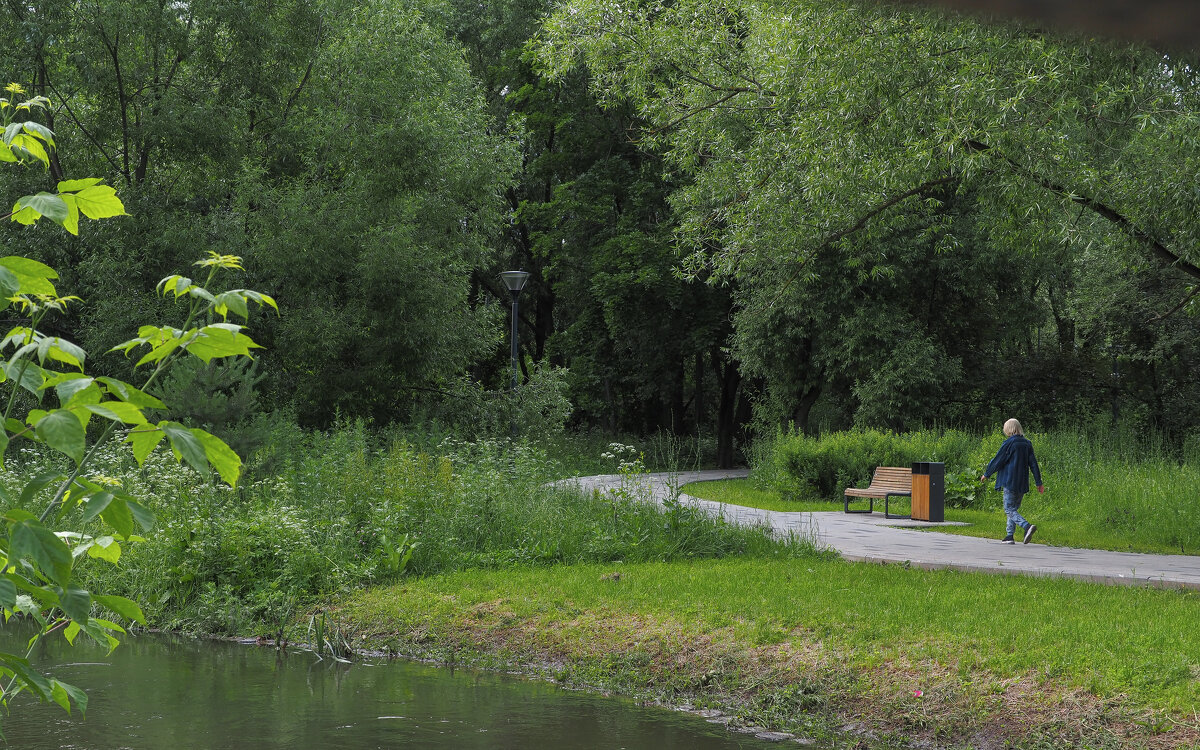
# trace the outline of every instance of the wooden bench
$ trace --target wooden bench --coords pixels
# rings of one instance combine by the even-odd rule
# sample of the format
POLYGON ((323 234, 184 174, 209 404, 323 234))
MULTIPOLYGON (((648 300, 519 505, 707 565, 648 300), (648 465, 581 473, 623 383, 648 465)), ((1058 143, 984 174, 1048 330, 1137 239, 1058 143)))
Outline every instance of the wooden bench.
POLYGON ((896 496, 912 497, 912 469, 903 467, 885 467, 881 466, 876 468, 870 484, 867 488, 847 488, 844 493, 844 513, 872 513, 874 499, 885 499, 885 518, 909 518, 907 515, 891 515, 888 506, 891 497, 896 496), (868 510, 850 510, 849 505, 851 497, 868 499, 871 503, 868 510))

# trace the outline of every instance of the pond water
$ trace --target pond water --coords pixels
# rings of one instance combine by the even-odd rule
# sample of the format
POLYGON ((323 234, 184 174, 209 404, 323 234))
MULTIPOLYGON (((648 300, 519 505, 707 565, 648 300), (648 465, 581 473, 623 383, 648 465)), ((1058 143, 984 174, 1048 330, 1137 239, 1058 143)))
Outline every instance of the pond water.
MULTIPOLYGON (((8 747, 26 749, 162 750, 166 748, 278 749, 331 748, 592 748, 640 750, 762 748, 786 746, 730 732, 695 716, 660 708, 638 706, 629 701, 560 689, 552 684, 491 673, 435 667, 403 661, 343 664, 302 651, 278 652, 272 648, 161 635, 128 636, 111 656, 81 636, 73 649, 56 635, 31 658, 44 672, 85 689, 90 701, 86 719, 21 698, 1 721, 8 747)), ((8 627, 0 631, 0 649, 23 652, 16 635, 8 627)))

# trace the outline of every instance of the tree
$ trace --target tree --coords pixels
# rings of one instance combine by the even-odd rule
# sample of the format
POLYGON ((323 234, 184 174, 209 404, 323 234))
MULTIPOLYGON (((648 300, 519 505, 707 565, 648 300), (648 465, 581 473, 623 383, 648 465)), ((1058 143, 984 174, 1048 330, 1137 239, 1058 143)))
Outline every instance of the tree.
MULTIPOLYGON (((683 269, 695 277, 734 278, 744 287, 738 326, 742 353, 762 352, 758 371, 786 369, 788 361, 812 370, 779 386, 794 391, 796 409, 819 383, 832 384, 830 363, 841 373, 866 372, 877 346, 811 356, 810 321, 832 322, 837 330, 885 332, 893 365, 873 369, 852 388, 858 401, 869 395, 893 414, 901 405, 893 397, 928 374, 937 375, 924 386, 930 396, 956 383, 951 327, 932 332, 901 317, 886 326, 877 313, 892 306, 871 300, 872 316, 843 325, 850 290, 839 280, 849 273, 876 280, 905 276, 898 259, 916 260, 903 249, 924 233, 934 262, 964 247, 995 262, 974 272, 1003 278, 1016 258, 1042 257, 1044 275, 1015 280, 1026 286, 990 295, 997 311, 1022 299, 1032 304, 1020 325, 976 346, 1005 353, 1004 340, 1027 340, 1049 306, 1061 337, 1073 338, 1065 294, 1074 282, 1049 268, 1094 242, 1134 263, 1165 262, 1180 282, 1200 277, 1195 251, 1196 203, 1188 181, 1197 157, 1194 65, 1149 49, 1057 38, 1018 26, 986 26, 931 11, 833 2, 643 2, 618 6, 579 0, 549 18, 538 56, 553 75, 586 65, 594 90, 606 103, 632 105, 653 124, 645 141, 690 178, 671 198, 681 217, 678 242, 690 252, 683 269), (763 312, 800 285, 806 308, 763 312), (771 315, 797 331, 783 336, 791 348, 780 351, 767 322, 771 315), (951 204, 968 219, 934 215, 951 204)), ((979 285, 966 285, 959 299, 978 299, 979 285)), ((927 413, 920 396, 910 404, 927 413)))
POLYGON ((382 421, 402 419, 419 394, 444 387, 504 335, 503 308, 470 306, 472 270, 490 264, 503 213, 502 193, 516 157, 512 145, 490 132, 485 104, 463 61, 460 49, 446 37, 436 10, 401 2, 369 3, 330 20, 329 35, 282 139, 292 145, 293 174, 262 174, 237 211, 249 225, 249 253, 280 291, 279 302, 304 310, 265 332, 263 340, 279 353, 278 393, 294 400, 305 423, 327 424, 337 412, 373 416, 382 421))

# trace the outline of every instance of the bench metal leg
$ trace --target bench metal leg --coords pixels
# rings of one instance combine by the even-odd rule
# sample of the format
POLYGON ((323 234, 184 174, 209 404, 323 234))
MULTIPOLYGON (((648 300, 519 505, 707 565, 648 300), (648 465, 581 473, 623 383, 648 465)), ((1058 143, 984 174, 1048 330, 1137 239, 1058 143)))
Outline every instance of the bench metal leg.
POLYGON ((869 502, 869 509, 865 510, 853 510, 849 509, 849 495, 844 495, 844 512, 849 513, 868 514, 873 513, 873 502, 874 498, 859 498, 862 499, 867 499, 869 502))
POLYGON ((910 519, 912 514, 906 515, 894 515, 889 513, 888 506, 890 498, 894 496, 899 497, 911 497, 911 493, 888 493, 885 498, 885 518, 894 519, 910 519))

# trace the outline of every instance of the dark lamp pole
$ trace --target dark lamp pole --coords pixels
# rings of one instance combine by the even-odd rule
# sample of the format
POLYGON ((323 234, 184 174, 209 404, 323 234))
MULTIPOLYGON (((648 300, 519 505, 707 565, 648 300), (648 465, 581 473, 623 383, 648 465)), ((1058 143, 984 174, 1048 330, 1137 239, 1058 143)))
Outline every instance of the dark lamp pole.
POLYGON ((518 321, 519 306, 518 301, 519 295, 526 283, 530 274, 522 270, 500 272, 499 275, 505 286, 510 291, 512 298, 512 324, 511 347, 512 376, 511 387, 514 392, 517 388, 519 375, 519 365, 518 342, 519 338, 518 321))

